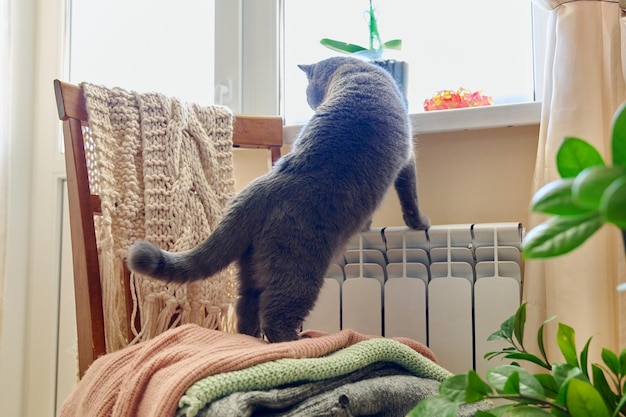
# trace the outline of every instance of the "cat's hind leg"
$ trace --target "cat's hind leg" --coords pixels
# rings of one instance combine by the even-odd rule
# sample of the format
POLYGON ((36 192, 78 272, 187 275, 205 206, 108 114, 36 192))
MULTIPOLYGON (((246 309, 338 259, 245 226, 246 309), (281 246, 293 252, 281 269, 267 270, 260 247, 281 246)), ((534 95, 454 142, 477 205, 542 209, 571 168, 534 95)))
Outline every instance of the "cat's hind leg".
POLYGON ((319 294, 323 280, 323 271, 300 271, 296 272, 297 276, 286 276, 278 281, 285 285, 275 285, 265 289, 260 298, 260 306, 262 331, 267 339, 271 342, 279 342, 295 340, 299 338, 298 334, 304 320, 313 308, 319 294))
POLYGON ((255 285, 252 268, 247 261, 243 260, 239 262, 239 297, 236 304, 237 326, 238 333, 256 337, 260 337, 261 333, 259 311, 259 299, 261 291, 255 285))
POLYGON ((260 337, 261 334, 258 314, 259 310, 259 291, 254 289, 248 289, 240 292, 236 305, 237 323, 237 332, 255 337, 260 337))

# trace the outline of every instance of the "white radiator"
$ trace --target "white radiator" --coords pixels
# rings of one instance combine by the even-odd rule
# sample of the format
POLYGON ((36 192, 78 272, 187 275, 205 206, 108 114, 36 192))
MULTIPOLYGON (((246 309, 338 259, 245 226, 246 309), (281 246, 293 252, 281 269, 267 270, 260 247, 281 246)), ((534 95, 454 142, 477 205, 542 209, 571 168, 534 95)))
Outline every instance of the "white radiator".
POLYGON ((404 336, 420 341, 431 348, 442 366, 455 373, 464 373, 473 368, 481 374, 494 365, 483 358, 485 353, 499 349, 502 345, 498 342, 486 342, 487 337, 499 328, 501 323, 516 312, 521 300, 522 266, 520 250, 523 231, 521 223, 494 223, 486 224, 433 226, 427 231, 417 231, 401 227, 380 228, 361 233, 352 239, 342 259, 330 267, 316 306, 304 323, 303 328, 334 332, 344 328, 350 328, 362 333, 389 337, 404 336))

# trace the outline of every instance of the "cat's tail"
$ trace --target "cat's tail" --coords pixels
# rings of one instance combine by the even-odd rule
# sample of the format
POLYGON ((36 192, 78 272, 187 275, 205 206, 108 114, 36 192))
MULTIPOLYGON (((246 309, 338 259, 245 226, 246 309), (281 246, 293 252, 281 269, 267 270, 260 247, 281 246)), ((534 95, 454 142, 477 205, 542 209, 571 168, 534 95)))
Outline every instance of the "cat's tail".
POLYGON ((185 282, 197 280, 209 277, 224 269, 235 260, 241 257, 249 245, 249 240, 241 228, 234 233, 231 228, 226 228, 224 224, 220 224, 210 236, 191 250, 175 253, 165 251, 146 241, 137 241, 129 249, 126 262, 130 270, 145 275, 172 282, 185 282))

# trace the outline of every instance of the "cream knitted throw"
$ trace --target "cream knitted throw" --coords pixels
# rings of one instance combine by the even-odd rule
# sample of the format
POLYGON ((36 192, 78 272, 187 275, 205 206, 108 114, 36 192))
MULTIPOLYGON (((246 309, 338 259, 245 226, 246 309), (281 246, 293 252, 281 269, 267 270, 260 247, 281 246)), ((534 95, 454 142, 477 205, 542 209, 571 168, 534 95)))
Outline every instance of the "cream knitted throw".
POLYGON ((88 158, 95 163, 90 172, 91 187, 101 196, 102 214, 96 231, 99 245, 108 352, 115 351, 127 344, 127 337, 133 342, 149 339, 169 328, 184 323, 195 323, 207 328, 228 330, 232 327, 226 318, 236 293, 233 267, 210 279, 184 285, 169 285, 134 273, 131 279, 134 289, 134 316, 138 312, 141 319, 141 330, 126 336, 126 317, 122 286, 123 264, 127 249, 136 239, 145 239, 169 251, 181 251, 193 247, 210 234, 223 214, 225 204, 234 192, 232 149, 233 115, 227 108, 219 106, 201 107, 156 93, 140 93, 82 83, 90 123, 87 134, 93 146, 87 146, 88 158))

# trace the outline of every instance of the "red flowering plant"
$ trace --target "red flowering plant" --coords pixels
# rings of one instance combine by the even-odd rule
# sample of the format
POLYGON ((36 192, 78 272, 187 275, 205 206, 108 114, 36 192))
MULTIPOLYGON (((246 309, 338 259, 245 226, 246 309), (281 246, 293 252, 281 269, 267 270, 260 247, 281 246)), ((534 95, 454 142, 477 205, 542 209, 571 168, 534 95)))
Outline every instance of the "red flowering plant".
POLYGON ((470 91, 464 88, 460 88, 457 90, 443 90, 439 91, 434 95, 424 101, 424 108, 426 111, 473 107, 490 105, 493 104, 493 98, 489 96, 484 95, 479 91, 470 91))

